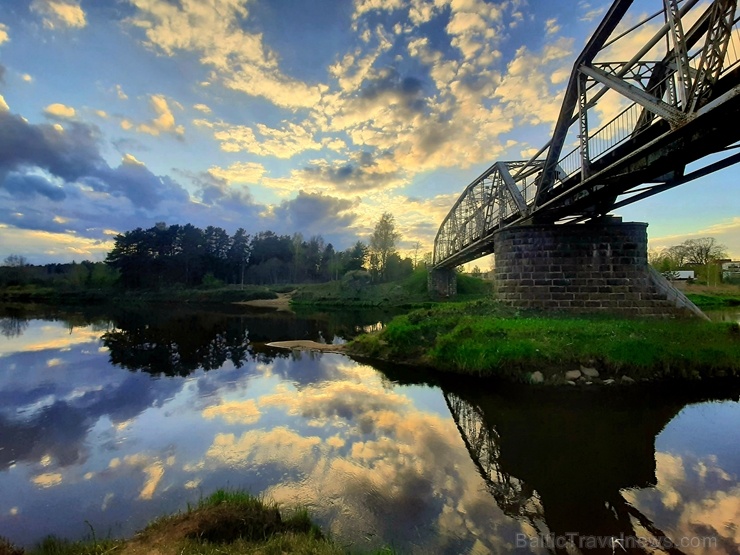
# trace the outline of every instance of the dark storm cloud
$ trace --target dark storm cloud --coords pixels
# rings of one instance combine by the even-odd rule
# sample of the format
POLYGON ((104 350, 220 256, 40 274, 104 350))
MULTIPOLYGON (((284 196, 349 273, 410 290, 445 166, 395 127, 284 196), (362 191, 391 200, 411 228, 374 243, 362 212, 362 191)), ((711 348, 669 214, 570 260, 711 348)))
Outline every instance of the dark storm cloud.
POLYGON ((91 175, 105 165, 98 148, 98 131, 95 127, 73 122, 66 125, 64 131, 59 131, 55 126, 48 124, 30 124, 19 116, 8 112, 0 112, 0 179, 10 172, 29 167, 41 168, 66 181, 73 181, 87 175, 91 175))
POLYGON ((386 172, 368 171, 376 166, 376 158, 392 157, 392 153, 387 152, 376 156, 367 151, 363 151, 355 156, 355 160, 340 166, 317 165, 304 167, 302 171, 306 174, 307 180, 317 180, 339 185, 345 190, 354 191, 368 191, 381 187, 398 178, 398 171, 386 172))
POLYGON ((117 197, 126 196, 134 206, 150 209, 156 207, 165 200, 187 202, 189 195, 179 184, 167 177, 156 176, 144 165, 126 156, 118 167, 112 168, 102 158, 99 148, 99 133, 97 127, 77 122, 65 123, 63 130, 48 124, 31 124, 19 116, 6 112, 0 112, 0 182, 3 188, 16 198, 38 193, 58 202, 66 198, 65 190, 36 175, 22 175, 25 169, 40 168, 61 179, 67 184, 80 182, 96 191, 110 194, 117 197))
POLYGON ((136 207, 153 208, 165 200, 188 202, 189 195, 177 182, 166 176, 162 177, 156 176, 143 164, 126 159, 116 168, 103 168, 99 171, 89 180, 81 180, 95 189, 118 196, 126 196, 136 207))
POLYGON ((63 188, 52 183, 45 177, 40 175, 27 174, 23 174, 16 172, 12 172, 6 176, 4 181, 0 183, 0 188, 5 188, 12 196, 23 198, 29 198, 38 194, 46 197, 51 200, 60 201, 66 198, 66 194, 63 188))
POLYGON ((61 365, 59 372, 65 372, 66 379, 50 384, 24 386, 16 383, 4 383, 0 395, 0 444, 0 472, 17 461, 37 460, 47 453, 57 460, 60 466, 74 464, 87 457, 89 447, 87 439, 91 428, 102 418, 118 423, 134 418, 151 406, 159 405, 182 389, 182 382, 177 380, 153 380, 148 376, 111 368, 108 373, 100 375, 99 362, 94 360, 79 347, 68 351, 50 351, 19 353, 7 357, 9 364, 16 363, 20 367, 29 369, 30 380, 37 376, 41 365, 38 360, 54 355, 62 361, 69 361, 74 370, 69 372, 61 365), (77 388, 85 388, 91 375, 95 375, 104 387, 86 392, 81 395, 73 395, 77 388), (54 401, 36 411, 21 410, 46 402, 50 399, 54 401))
POLYGON ((404 106, 409 109, 415 111, 421 111, 424 107, 423 94, 423 84, 421 80, 415 77, 401 77, 399 73, 393 68, 387 68, 380 72, 377 78, 365 82, 360 92, 360 98, 368 100, 385 100, 389 95, 399 99, 404 106))
POLYGON ((334 242, 342 244, 350 242, 354 236, 346 229, 357 219, 357 214, 349 211, 356 205, 351 201, 317 193, 313 194, 300 191, 296 198, 282 203, 274 211, 274 217, 286 233, 299 231, 306 235, 322 235, 327 242, 334 242))

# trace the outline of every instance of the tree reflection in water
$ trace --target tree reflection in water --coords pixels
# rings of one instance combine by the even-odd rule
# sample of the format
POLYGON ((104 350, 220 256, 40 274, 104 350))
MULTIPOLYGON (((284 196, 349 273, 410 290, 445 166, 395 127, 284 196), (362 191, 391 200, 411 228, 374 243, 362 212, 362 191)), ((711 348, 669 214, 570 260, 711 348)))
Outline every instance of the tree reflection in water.
POLYGON ((682 553, 650 519, 625 500, 622 489, 656 487, 655 438, 686 404, 703 400, 659 397, 648 390, 633 387, 578 392, 573 390, 537 391, 538 399, 533 403, 533 390, 520 394, 494 395, 468 391, 445 391, 445 398, 469 453, 484 480, 489 491, 505 514, 529 523, 533 535, 529 539, 555 553, 571 553, 574 544, 583 553, 682 553), (563 538, 573 538, 572 546, 564 545, 563 538), (611 539, 621 540, 619 544, 612 544, 611 539), (665 546, 656 550, 651 546, 665 546))

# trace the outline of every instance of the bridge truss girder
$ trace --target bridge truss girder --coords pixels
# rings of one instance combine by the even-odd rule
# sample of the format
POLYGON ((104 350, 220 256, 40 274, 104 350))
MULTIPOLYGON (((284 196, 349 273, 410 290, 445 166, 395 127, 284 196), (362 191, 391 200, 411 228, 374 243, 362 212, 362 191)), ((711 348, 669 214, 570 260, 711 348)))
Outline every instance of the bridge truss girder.
POLYGON ((584 221, 740 161, 736 154, 690 174, 684 174, 686 165, 714 153, 729 153, 729 146, 740 140, 740 127, 734 124, 740 112, 740 41, 736 16, 737 0, 715 0, 697 17, 691 12, 699 0, 662 0, 663 8, 636 26, 612 38, 633 0, 616 0, 574 64, 551 140, 528 161, 497 162, 466 188, 443 221, 435 240, 434 259, 435 267, 451 267, 494 251, 493 235, 499 228, 531 222, 584 221), (614 61, 607 58, 611 45, 661 14, 665 21, 629 61, 614 61), (597 129, 599 102, 607 93, 627 107, 597 129), (575 147, 563 156, 563 149, 567 141, 575 147), (654 57, 661 44, 665 44, 663 55, 654 57), (685 21, 694 22, 685 30, 685 21))

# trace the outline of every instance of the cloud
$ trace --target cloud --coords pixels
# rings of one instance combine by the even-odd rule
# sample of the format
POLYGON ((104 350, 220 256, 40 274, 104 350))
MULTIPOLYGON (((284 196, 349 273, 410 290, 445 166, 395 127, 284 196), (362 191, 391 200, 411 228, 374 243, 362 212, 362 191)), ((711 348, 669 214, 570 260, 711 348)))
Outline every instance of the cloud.
POLYGON ((54 29, 61 27, 81 28, 85 27, 87 23, 85 13, 79 4, 73 0, 34 0, 31 4, 31 10, 43 16, 44 26, 50 29, 54 29))
POLYGON ((243 401, 232 401, 226 402, 206 408, 202 413, 204 418, 211 420, 217 418, 221 418, 230 424, 251 424, 255 423, 260 419, 261 413, 254 400, 248 399, 243 401))
POLYGON ((7 25, 0 23, 0 45, 1 45, 10 40, 7 25))
POLYGON ((9 107, 7 103, 2 95, 0 95, 0 112, 9 112, 9 107))
POLYGON ((649 245, 651 249, 661 249, 680 244, 687 240, 703 237, 714 237, 718 243, 727 247, 728 253, 734 259, 740 258, 740 217, 734 217, 716 223, 704 228, 693 231, 689 231, 682 233, 649 238, 649 245))
POLYGON ((196 120, 196 125, 212 129, 214 138, 219 141, 221 150, 226 152, 235 153, 244 151, 261 156, 270 156, 282 159, 289 159, 296 155, 309 150, 320 150, 323 145, 314 139, 313 133, 308 127, 289 122, 283 122, 283 128, 279 129, 269 127, 263 124, 258 124, 253 127, 241 125, 231 125, 224 122, 211 123, 204 120, 196 120))
POLYGON ((117 84, 115 87, 115 91, 117 96, 120 100, 127 100, 128 96, 124 91, 121 85, 117 84))
POLYGON ((0 185, 0 188, 3 188, 15 197, 30 198, 37 194, 44 196, 53 201, 60 201, 67 197, 63 188, 56 184, 52 183, 48 177, 43 175, 26 174, 15 172, 10 172, 0 185))
POLYGON ((184 136, 184 127, 176 124, 174 115, 171 110, 167 100, 163 95, 150 95, 150 106, 156 115, 155 119, 149 122, 141 124, 137 126, 137 131, 148 134, 153 136, 157 136, 161 133, 169 133, 179 137, 184 136))
POLYGON ((54 103, 47 106, 44 110, 45 114, 53 118, 64 119, 70 119, 75 117, 76 113, 75 109, 60 103, 54 103))
POLYGON ((249 12, 243 2, 236 0, 185 0, 177 5, 153 0, 131 0, 138 12, 128 20, 131 25, 143 31, 146 45, 170 55, 180 51, 198 53, 202 64, 213 68, 213 78, 219 80, 225 87, 254 96, 263 97, 277 106, 290 108, 311 107, 321 98, 321 86, 307 84, 283 74, 279 69, 276 55, 265 45, 261 34, 244 31, 249 12))
POLYGON ((355 9, 352 18, 353 20, 357 20, 366 14, 372 11, 388 11, 388 12, 401 9, 404 5, 403 0, 355 0, 355 9))
POLYGON ((258 184, 266 172, 264 166, 258 163, 250 162, 237 162, 225 168, 214 166, 208 169, 208 173, 217 178, 225 180, 230 183, 245 183, 258 184))
POLYGON ((299 231, 307 236, 314 235, 322 235, 329 242, 336 242, 347 243, 347 235, 352 236, 350 228, 357 218, 357 214, 353 211, 357 206, 355 202, 317 193, 306 193, 299 190, 298 197, 285 201, 273 209, 272 215, 283 230, 292 232, 299 231))

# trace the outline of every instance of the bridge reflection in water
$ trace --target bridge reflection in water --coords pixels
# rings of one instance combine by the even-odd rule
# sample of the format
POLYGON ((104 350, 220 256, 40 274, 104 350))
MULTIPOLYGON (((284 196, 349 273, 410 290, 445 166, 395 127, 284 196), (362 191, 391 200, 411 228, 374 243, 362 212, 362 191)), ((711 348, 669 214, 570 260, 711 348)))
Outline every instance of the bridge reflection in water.
POLYGON ((623 489, 656 487, 655 438, 686 404, 703 400, 679 395, 668 401, 649 392, 628 388, 628 390, 536 392, 543 396, 533 404, 532 391, 502 395, 466 391, 446 392, 445 398, 471 457, 483 478, 487 488, 505 514, 529 524, 528 545, 540 546, 556 553, 580 552, 593 554, 632 553, 684 553, 650 519, 625 499, 623 489), (656 550, 649 546, 669 546, 656 550))

